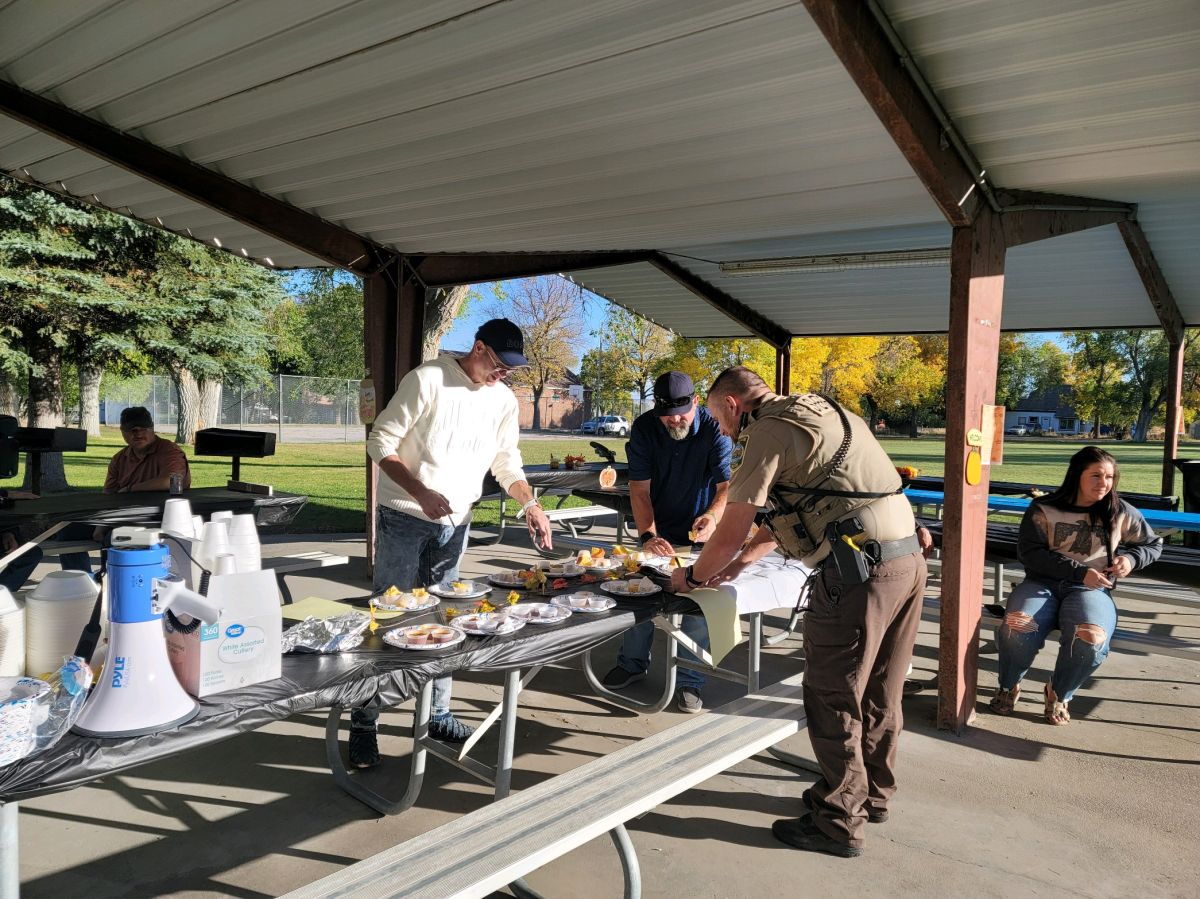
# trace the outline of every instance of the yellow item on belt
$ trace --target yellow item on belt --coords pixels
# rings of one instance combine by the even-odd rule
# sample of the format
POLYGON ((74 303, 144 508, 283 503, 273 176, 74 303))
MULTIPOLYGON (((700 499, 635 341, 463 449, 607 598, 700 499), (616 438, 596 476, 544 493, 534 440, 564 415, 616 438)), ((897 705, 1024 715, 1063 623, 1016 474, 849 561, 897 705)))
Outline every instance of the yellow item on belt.
POLYGON ((850 547, 857 552, 863 552, 860 546, 856 544, 852 538, 846 535, 840 535, 840 539, 850 546, 850 547))

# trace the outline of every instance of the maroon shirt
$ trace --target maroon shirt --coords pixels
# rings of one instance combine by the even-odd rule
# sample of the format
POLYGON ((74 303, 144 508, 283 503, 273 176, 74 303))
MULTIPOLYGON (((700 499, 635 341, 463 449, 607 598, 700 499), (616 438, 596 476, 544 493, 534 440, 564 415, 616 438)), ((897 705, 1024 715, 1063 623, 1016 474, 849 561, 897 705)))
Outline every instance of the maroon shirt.
POLYGON ((143 482, 177 473, 183 474, 183 490, 190 487, 190 472, 186 456, 176 444, 156 436, 146 455, 140 458, 134 455, 132 447, 126 447, 116 454, 110 462, 103 489, 104 493, 116 493, 143 482))

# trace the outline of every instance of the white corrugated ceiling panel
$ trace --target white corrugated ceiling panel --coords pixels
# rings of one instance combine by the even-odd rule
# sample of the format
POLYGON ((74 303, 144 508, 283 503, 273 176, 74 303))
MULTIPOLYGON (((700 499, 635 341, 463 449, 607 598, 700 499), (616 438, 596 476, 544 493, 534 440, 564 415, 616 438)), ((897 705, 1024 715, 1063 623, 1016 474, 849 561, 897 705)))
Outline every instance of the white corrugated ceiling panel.
MULTIPOLYGON (((596 0, 587 4, 532 0, 497 4, 449 0, 414 8, 373 0, 328 5, 308 1, 270 14, 272 5, 205 3, 140 25, 141 0, 124 0, 56 33, 45 26, 41 41, 5 58, 7 78, 389 246, 408 252, 606 249, 687 244, 936 220, 936 210, 799 3, 780 0, 596 0)), ((136 179, 53 144, 8 140, 0 133, 0 160, 46 183, 61 181, 116 205, 142 205, 157 195, 136 179)), ((48 9, 21 6, 25 15, 49 16, 48 9)))
MULTIPOLYGON (((890 17, 921 69, 995 183, 1007 187, 1043 190, 1139 204, 1138 217, 1186 321, 1200 324, 1200 266, 1195 249, 1200 242, 1200 4, 1193 0, 1055 0, 1007 0, 1001 4, 984 0, 924 0, 905 2, 884 1, 890 17)), ((1088 259, 1066 258, 1065 264, 1086 281, 1088 259)))
MULTIPOLYGON (((831 50, 796 0, 508 0, 436 0, 418 5, 379 0, 205 0, 163 8, 153 0, 86 0, 68 5, 16 0, 0 7, 0 69, 4 78, 403 252, 663 249, 734 296, 797 333, 850 333, 887 324, 890 330, 938 330, 946 327, 946 270, 862 271, 816 276, 722 277, 715 264, 739 258, 946 245, 949 230, 831 50)), ((1192 0, 1009 0, 899 0, 885 4, 916 59, 997 183, 1141 203, 1141 220, 1188 321, 1200 323, 1200 181, 1200 6, 1192 0)), ((1144 297, 1112 228, 1014 250, 1009 258, 1006 328, 1142 324, 1144 297)), ((0 166, 81 196, 294 266, 315 261, 144 180, 0 117, 0 166)), ((687 334, 741 334, 649 265, 588 271, 588 285, 687 334)))

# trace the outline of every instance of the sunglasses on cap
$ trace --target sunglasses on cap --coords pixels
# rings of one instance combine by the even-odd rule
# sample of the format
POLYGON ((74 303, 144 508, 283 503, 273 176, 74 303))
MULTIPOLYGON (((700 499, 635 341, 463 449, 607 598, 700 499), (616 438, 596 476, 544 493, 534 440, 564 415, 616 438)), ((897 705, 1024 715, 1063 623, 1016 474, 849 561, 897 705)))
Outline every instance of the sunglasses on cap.
POLYGON ((674 398, 656 398, 655 403, 657 408, 672 408, 685 405, 692 403, 694 395, 674 398))

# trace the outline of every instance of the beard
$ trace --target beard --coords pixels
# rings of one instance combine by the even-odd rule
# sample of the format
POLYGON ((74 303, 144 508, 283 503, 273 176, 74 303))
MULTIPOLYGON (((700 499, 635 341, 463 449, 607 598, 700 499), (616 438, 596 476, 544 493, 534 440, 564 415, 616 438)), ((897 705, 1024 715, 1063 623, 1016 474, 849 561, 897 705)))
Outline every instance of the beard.
POLYGON ((682 425, 676 428, 668 427, 666 429, 669 435, 673 440, 680 441, 684 440, 690 433, 690 425, 682 425))

